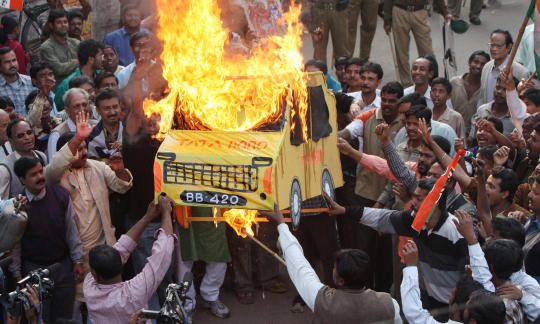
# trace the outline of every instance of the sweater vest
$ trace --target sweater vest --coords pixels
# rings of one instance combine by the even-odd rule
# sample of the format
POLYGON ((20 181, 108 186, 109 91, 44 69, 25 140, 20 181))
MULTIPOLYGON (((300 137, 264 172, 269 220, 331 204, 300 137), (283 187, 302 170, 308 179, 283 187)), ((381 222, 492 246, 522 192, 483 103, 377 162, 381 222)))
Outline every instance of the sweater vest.
POLYGON ((27 206, 28 220, 26 230, 21 241, 21 250, 22 260, 27 260, 33 263, 41 265, 48 265, 60 261, 69 255, 69 248, 67 244, 66 233, 67 233, 66 214, 70 200, 69 192, 58 185, 46 185, 46 195, 41 200, 33 199, 27 206))

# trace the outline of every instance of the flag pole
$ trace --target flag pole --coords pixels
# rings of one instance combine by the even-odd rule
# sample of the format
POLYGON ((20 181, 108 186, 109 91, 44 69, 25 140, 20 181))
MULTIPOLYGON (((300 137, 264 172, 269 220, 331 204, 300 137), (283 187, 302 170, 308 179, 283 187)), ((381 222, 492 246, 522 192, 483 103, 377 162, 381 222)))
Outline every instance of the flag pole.
POLYGON ((510 73, 511 68, 520 43, 526 27, 529 20, 529 13, 528 11, 523 20, 520 28, 512 48, 508 62, 504 70, 506 74, 510 73))

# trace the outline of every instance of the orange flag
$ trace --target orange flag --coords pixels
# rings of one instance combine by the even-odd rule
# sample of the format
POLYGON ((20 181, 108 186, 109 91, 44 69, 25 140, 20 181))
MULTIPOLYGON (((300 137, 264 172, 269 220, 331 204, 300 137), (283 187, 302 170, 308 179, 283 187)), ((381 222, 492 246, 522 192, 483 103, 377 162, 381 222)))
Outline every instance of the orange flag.
POLYGON ((426 198, 421 205, 418 211, 415 216, 414 220, 411 226, 415 231, 420 232, 425 224, 431 217, 435 209, 447 182, 451 174, 455 168, 458 162, 460 157, 465 155, 465 150, 459 150, 444 173, 436 182, 433 188, 429 193, 426 198))
POLYGON ((23 0, 0 0, 0 7, 6 8, 14 10, 21 11, 23 8, 23 0))

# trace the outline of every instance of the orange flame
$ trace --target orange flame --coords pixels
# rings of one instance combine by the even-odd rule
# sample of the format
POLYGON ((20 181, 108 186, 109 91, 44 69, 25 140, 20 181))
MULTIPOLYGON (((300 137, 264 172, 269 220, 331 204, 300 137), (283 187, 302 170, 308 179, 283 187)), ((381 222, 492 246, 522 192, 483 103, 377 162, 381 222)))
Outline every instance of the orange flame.
POLYGON ((292 111, 293 119, 295 113, 300 114, 304 139, 307 138, 306 115, 308 107, 306 79, 303 70, 303 58, 300 52, 302 44, 301 37, 303 28, 298 18, 302 9, 297 5, 292 5, 289 11, 283 15, 286 27, 284 35, 270 36, 260 39, 245 53, 230 53, 225 50, 231 43, 228 31, 224 29, 220 16, 220 9, 216 0, 157 0, 159 19, 159 27, 157 35, 163 44, 163 50, 161 57, 163 64, 163 76, 168 81, 169 92, 167 97, 159 101, 145 100, 144 105, 145 115, 150 116, 155 113, 161 116, 159 138, 163 138, 170 128, 176 113, 181 116, 186 129, 207 130, 245 131, 276 122, 283 116, 283 103, 297 107, 297 112, 292 111))
POLYGON ((231 209, 223 213, 225 220, 235 231, 238 235, 244 238, 248 235, 254 236, 254 233, 252 229, 253 224, 255 224, 255 218, 257 214, 256 210, 231 209))

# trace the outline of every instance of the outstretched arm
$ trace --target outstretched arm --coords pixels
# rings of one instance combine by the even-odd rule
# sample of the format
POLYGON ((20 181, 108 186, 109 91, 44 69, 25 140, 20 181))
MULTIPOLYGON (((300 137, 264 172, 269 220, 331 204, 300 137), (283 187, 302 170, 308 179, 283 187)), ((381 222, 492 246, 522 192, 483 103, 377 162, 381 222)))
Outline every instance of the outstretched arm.
POLYGON ((278 225, 277 227, 279 234, 279 242, 282 249, 285 260, 287 264, 287 270, 292 281, 301 296, 311 310, 314 311, 316 297, 319 292, 324 286, 318 277, 316 273, 307 260, 304 255, 300 244, 297 239, 293 236, 285 222, 282 214, 276 204, 274 212, 262 211, 259 213, 268 218, 268 220, 278 225))

